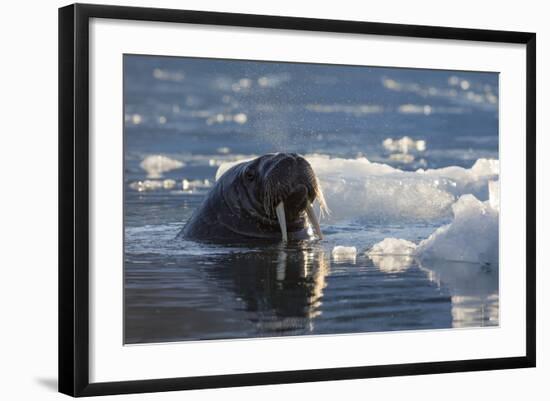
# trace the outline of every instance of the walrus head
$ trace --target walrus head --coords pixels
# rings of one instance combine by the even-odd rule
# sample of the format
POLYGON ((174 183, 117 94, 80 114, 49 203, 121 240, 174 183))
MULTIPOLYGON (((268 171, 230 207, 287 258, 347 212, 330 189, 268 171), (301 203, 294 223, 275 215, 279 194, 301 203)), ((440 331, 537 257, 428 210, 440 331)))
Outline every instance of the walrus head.
MULTIPOLYGON (((306 159, 296 153, 277 153, 264 155, 253 160, 241 163, 233 167, 228 173, 238 179, 240 185, 238 185, 240 195, 246 190, 246 201, 239 205, 239 209, 258 221, 256 228, 264 234, 280 230, 283 241, 288 241, 289 235, 302 230, 306 227, 305 220, 309 221, 317 238, 322 239, 322 234, 317 217, 313 209, 312 205, 315 200, 319 201, 321 213, 328 211, 319 182, 311 166, 306 159)), ((238 197, 244 199, 243 195, 238 197)))

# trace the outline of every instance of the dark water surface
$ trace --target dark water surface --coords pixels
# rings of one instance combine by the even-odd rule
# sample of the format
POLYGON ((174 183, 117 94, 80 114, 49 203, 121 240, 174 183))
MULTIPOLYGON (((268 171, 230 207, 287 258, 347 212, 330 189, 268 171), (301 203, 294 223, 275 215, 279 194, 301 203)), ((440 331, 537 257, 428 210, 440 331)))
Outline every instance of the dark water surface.
POLYGON ((137 343, 272 336, 494 326, 499 324, 498 265, 441 261, 421 262, 412 257, 396 255, 374 258, 366 256, 369 247, 387 237, 404 238, 417 243, 451 220, 451 213, 427 219, 416 213, 400 218, 377 217, 355 208, 350 219, 320 221, 326 239, 319 242, 285 244, 240 244, 208 245, 174 238, 207 193, 221 163, 268 152, 287 151, 324 154, 351 160, 361 156, 407 171, 450 166, 471 167, 478 158, 498 158, 498 74, 323 66, 291 64, 231 62, 191 59, 125 56, 125 343, 137 343), (427 149, 397 154, 382 146, 384 139, 405 137, 425 141, 427 149), (154 175, 139 165, 150 155, 163 155, 182 164, 178 167, 154 175), (357 255, 331 255, 336 245, 356 246, 357 255), (146 187, 146 180, 158 182, 161 187, 146 187))

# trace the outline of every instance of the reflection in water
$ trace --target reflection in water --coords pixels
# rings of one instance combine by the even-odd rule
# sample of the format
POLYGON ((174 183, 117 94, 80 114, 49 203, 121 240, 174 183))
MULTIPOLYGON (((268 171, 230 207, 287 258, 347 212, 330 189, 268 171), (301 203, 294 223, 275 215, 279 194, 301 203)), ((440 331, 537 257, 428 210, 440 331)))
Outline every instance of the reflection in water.
POLYGON ((405 255, 370 255, 369 257, 373 262, 382 272, 389 273, 397 273, 402 272, 406 270, 413 264, 414 260, 413 256, 405 255))
MULTIPOLYGON (((498 266, 446 261, 435 261, 422 261, 419 266, 426 274, 430 281, 436 283, 438 287, 447 289, 450 294, 452 321, 452 327, 467 327, 494 326, 499 325, 498 266)), ((392 255, 370 254, 369 257, 380 271, 387 273, 400 273, 405 271, 415 264, 415 258, 409 255, 392 255)))
POLYGON ((451 294, 453 327, 466 327, 495 326, 499 324, 499 295, 498 266, 444 261, 434 262, 427 262, 423 261, 420 266, 426 271, 430 280, 441 286, 446 286, 451 294))
POLYGON ((330 268, 329 260, 322 249, 302 248, 298 247, 292 248, 274 248, 259 252, 234 253, 225 257, 223 265, 209 272, 209 278, 234 292, 239 299, 243 300, 247 311, 254 313, 253 322, 259 332, 298 334, 313 331, 313 319, 320 314, 323 293, 330 268))
POLYGON ((367 255, 359 253, 354 261, 334 261, 326 243, 273 245, 219 247, 201 245, 196 255, 175 254, 168 261, 165 254, 127 254, 125 281, 125 343, 136 343, 318 334, 328 334, 498 325, 498 267, 442 262, 421 264, 409 255, 367 255))

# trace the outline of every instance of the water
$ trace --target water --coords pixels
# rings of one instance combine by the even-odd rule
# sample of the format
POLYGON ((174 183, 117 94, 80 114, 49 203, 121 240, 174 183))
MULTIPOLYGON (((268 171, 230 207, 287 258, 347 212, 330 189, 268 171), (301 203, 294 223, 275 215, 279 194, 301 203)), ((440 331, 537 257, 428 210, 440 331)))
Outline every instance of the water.
POLYGON ((367 256, 370 247, 387 237, 404 238, 417 244, 453 219, 451 205, 462 194, 473 193, 482 201, 489 199, 486 180, 464 183, 446 177, 426 178, 413 171, 457 166, 469 169, 480 158, 498 159, 498 78, 497 74, 296 64, 243 62, 161 57, 125 56, 124 70, 125 120, 125 343, 137 343, 216 339, 492 326, 499 325, 498 263, 467 260, 431 260, 399 255, 367 256), (281 151, 340 157, 345 165, 337 176, 330 175, 340 164, 310 156, 329 197, 332 216, 321 221, 324 241, 292 244, 243 244, 207 245, 174 238, 213 184, 220 165, 264 153, 281 151), (400 169, 383 175, 368 169, 358 175, 360 158, 400 169), (334 246, 355 246, 355 255, 331 255, 334 246), (159 154, 167 159, 151 159, 153 168, 143 160, 159 154), (388 138, 399 139, 408 136, 412 140, 389 143, 388 138))

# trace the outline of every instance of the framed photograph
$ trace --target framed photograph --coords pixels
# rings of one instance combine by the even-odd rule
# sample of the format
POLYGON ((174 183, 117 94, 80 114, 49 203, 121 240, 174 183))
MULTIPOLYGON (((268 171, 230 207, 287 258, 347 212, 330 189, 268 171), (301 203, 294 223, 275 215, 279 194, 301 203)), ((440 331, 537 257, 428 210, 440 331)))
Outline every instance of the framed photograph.
POLYGON ((59 9, 59 391, 74 396, 83 396, 533 367, 535 361, 535 34, 531 33, 223 13, 77 4, 59 9))

